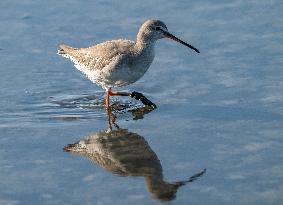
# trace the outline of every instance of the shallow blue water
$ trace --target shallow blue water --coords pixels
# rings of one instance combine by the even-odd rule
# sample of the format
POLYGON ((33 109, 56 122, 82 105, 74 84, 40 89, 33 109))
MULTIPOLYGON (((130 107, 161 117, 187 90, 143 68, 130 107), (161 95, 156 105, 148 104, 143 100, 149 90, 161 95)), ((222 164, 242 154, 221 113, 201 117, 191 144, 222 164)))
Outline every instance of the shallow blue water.
MULTIPOLYGON (((283 42, 283 4, 279 1, 247 1, 237 0, 232 2, 222 1, 125 1, 121 2, 103 1, 34 1, 30 0, 20 1, 0 1, 0 96, 0 204, 134 204, 158 204, 163 202, 156 195, 156 190, 148 178, 137 173, 143 172, 142 168, 156 172, 168 183, 185 180, 206 168, 206 173, 198 179, 179 188, 172 204, 281 204, 283 200, 283 96, 282 70, 283 42), (134 90, 142 92, 158 105, 158 109, 146 114, 126 111, 142 107, 139 103, 128 99, 114 98, 117 109, 123 109, 117 113, 117 124, 140 139, 136 149, 145 144, 153 160, 143 166, 130 162, 124 163, 136 167, 132 175, 123 177, 112 170, 107 165, 94 160, 90 157, 64 152, 63 148, 107 129, 107 118, 103 105, 104 94, 100 88, 90 82, 74 68, 70 62, 55 54, 60 43, 66 43, 76 47, 84 47, 111 39, 124 38, 134 40, 138 29, 144 20, 150 18, 162 19, 172 33, 187 41, 200 50, 200 55, 174 42, 163 40, 157 43, 155 61, 143 79, 123 90, 134 90)), ((113 152, 117 159, 128 156, 113 152)), ((134 149, 130 148, 127 153, 133 153, 134 149)))

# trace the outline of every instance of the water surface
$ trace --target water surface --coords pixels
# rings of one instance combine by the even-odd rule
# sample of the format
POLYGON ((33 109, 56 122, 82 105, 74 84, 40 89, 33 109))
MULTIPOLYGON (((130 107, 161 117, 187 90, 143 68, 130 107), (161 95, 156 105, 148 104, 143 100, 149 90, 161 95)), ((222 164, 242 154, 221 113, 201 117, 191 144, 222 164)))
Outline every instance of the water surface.
POLYGON ((158 189, 154 182, 171 183, 189 180, 190 177, 206 169, 206 173, 192 182, 180 187, 170 203, 175 204, 281 204, 283 189, 283 93, 282 72, 283 38, 283 7, 280 1, 193 1, 125 1, 121 2, 103 1, 52 1, 13 0, 0 2, 0 79, 0 205, 30 204, 160 204, 164 201, 154 195, 158 189), (134 40, 139 26, 148 18, 162 19, 173 34, 187 41, 200 50, 198 54, 172 41, 160 40, 157 44, 155 61, 142 79, 124 90, 142 92, 159 107, 152 111, 142 110, 141 103, 128 99, 114 98, 117 121, 124 137, 116 141, 108 137, 106 142, 118 143, 122 151, 111 152, 119 162, 126 152, 129 159, 139 159, 143 162, 137 166, 130 160, 118 169, 125 175, 111 172, 110 168, 81 155, 64 152, 63 148, 69 145, 107 131, 107 116, 103 105, 104 93, 100 88, 90 82, 72 66, 71 62, 56 55, 58 45, 63 42, 76 47, 84 47, 111 39, 124 38, 134 40), (141 160, 142 149, 149 160, 141 160), (129 141, 130 136, 134 136, 134 141, 129 141), (134 171, 127 175, 129 169, 134 171), (143 168, 150 170, 143 172, 143 168))

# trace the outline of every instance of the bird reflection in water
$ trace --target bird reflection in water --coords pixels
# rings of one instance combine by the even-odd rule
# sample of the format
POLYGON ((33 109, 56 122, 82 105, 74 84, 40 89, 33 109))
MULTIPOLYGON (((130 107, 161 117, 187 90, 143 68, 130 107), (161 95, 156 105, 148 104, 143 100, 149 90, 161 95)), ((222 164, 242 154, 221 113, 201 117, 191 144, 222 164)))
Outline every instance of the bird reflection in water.
POLYGON ((205 169, 185 180, 170 183, 164 180, 162 166, 158 157, 145 139, 145 138, 136 133, 131 132, 126 129, 119 128, 114 119, 108 121, 115 124, 116 129, 110 129, 92 134, 85 139, 79 141, 73 144, 70 144, 64 147, 64 150, 87 158, 95 164, 114 174, 122 176, 141 176, 145 178, 148 190, 153 197, 163 202, 175 199, 177 191, 180 187, 199 178, 205 173, 205 169))

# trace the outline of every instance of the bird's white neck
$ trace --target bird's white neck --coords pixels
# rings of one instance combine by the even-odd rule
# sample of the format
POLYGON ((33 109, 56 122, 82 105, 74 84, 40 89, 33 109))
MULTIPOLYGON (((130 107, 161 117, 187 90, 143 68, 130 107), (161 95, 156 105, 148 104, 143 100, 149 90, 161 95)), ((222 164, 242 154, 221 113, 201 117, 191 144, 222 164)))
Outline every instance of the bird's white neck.
POLYGON ((153 36, 148 34, 148 33, 141 29, 138 33, 137 37, 136 46, 141 49, 148 49, 148 48, 152 49, 154 46, 157 39, 154 39, 153 36))
POLYGON ((136 46, 135 44, 136 49, 140 52, 138 53, 148 52, 152 50, 153 52, 155 44, 155 43, 146 44, 144 43, 136 42, 136 46))

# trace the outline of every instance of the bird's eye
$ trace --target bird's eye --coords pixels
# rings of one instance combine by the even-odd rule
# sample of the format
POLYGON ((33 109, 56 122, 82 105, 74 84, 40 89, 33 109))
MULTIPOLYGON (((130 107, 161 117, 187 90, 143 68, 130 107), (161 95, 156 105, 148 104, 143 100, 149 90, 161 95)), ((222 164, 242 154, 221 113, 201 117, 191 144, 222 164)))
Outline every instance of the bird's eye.
POLYGON ((158 31, 161 31, 163 29, 159 26, 158 26, 154 28, 156 29, 154 30, 158 31))

